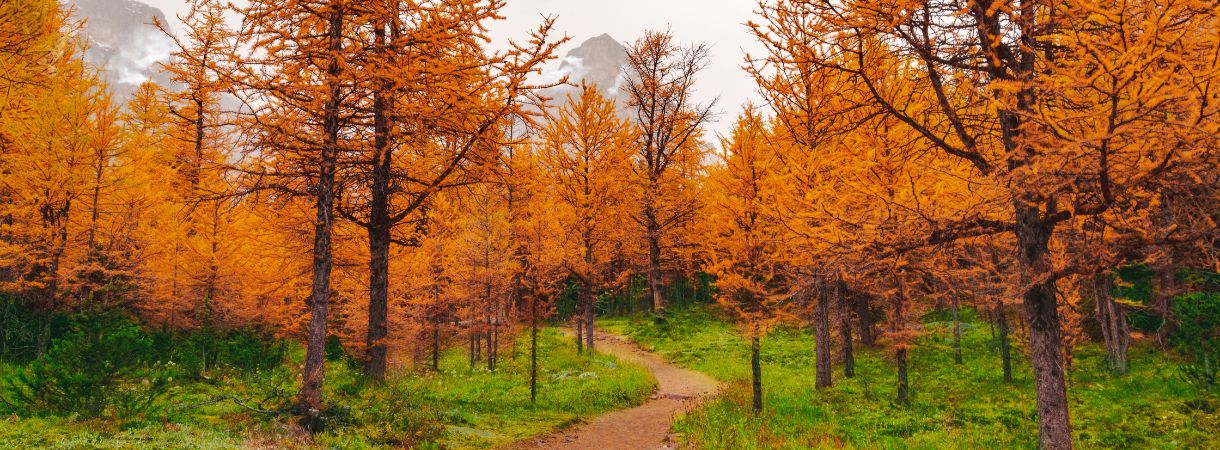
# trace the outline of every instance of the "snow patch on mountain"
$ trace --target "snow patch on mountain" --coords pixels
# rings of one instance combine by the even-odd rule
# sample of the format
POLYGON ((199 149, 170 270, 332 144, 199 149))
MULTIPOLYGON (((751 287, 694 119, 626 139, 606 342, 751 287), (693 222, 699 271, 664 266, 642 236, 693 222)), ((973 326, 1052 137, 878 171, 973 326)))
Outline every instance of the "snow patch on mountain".
POLYGON ((567 76, 570 84, 575 86, 560 86, 552 89, 546 94, 560 102, 565 101, 566 95, 577 92, 577 88, 582 82, 597 86, 605 96, 612 99, 621 100, 621 90, 626 81, 624 67, 627 61, 625 46, 607 34, 602 35, 589 39, 570 51, 561 59, 557 68, 544 74, 544 81, 551 83, 557 82, 567 76))
POLYGON ((151 80, 163 85, 168 83, 158 64, 168 60, 173 49, 173 41, 153 25, 154 20, 166 23, 165 15, 158 9, 135 0, 71 0, 78 18, 83 20, 82 37, 90 44, 84 55, 85 61, 99 68, 118 100, 122 101, 142 83, 151 80))

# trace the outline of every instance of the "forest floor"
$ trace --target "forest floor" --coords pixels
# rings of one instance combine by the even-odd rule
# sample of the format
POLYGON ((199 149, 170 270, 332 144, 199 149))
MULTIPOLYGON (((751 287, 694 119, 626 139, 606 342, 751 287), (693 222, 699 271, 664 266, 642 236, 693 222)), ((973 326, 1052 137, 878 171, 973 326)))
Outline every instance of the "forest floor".
POLYGON ((647 368, 657 380, 657 390, 646 404, 601 415, 585 424, 566 429, 549 436, 524 442, 514 447, 520 449, 581 449, 628 450, 670 448, 675 446, 675 440, 671 433, 672 423, 675 415, 688 411, 718 390, 719 383, 705 374, 682 368, 667 362, 659 356, 645 351, 619 335, 596 331, 594 348, 597 352, 614 356, 620 360, 647 368))
MULTIPOLYGON (((157 448, 162 449, 380 449, 384 448, 473 449, 504 446, 592 421, 604 414, 648 403, 657 385, 647 367, 603 353, 577 353, 574 342, 552 326, 539 332, 539 386, 537 402, 530 402, 529 383, 528 333, 522 333, 515 346, 507 346, 496 371, 490 373, 481 361, 472 368, 461 344, 444 352, 440 372, 402 370, 383 385, 364 384, 358 366, 340 360, 327 363, 326 398, 332 410, 344 415, 331 428, 307 440, 292 428, 293 416, 286 414, 267 415, 255 413, 234 403, 212 401, 218 397, 244 399, 250 403, 279 393, 291 397, 298 383, 302 349, 295 349, 280 367, 251 373, 211 372, 211 381, 185 383, 158 400, 152 412, 126 416, 108 411, 102 418, 84 419, 73 416, 16 414, 0 402, 0 448, 115 449, 157 448)), ((23 368, 0 363, 0 388, 5 386, 7 375, 23 368)), ((663 427, 669 431, 668 417, 663 427)))
MULTIPOLYGON (((704 373, 724 383, 718 395, 675 419, 673 428, 680 447, 706 449, 921 448, 1037 448, 1036 419, 1032 375, 1019 332, 1013 338, 1014 383, 1003 383, 995 339, 986 322, 974 318, 973 311, 963 309, 962 364, 954 364, 951 325, 944 315, 926 315, 919 326, 923 333, 909 358, 913 401, 906 405, 895 402, 896 376, 891 354, 883 348, 856 347, 856 377, 844 378, 836 350, 833 388, 814 390, 814 342, 806 329, 778 328, 763 339, 762 356, 764 411, 758 415, 751 411, 749 345, 736 328, 711 306, 669 310, 667 320, 659 325, 648 315, 599 319, 600 328, 625 337, 676 365, 704 373)), ((1220 434, 1220 393, 1187 382, 1180 372, 1181 357, 1138 342, 1130 349, 1131 371, 1119 376, 1106 370, 1104 350, 1091 342, 1076 346, 1069 371, 1069 394, 1074 442, 1081 448, 1216 448, 1220 434)))

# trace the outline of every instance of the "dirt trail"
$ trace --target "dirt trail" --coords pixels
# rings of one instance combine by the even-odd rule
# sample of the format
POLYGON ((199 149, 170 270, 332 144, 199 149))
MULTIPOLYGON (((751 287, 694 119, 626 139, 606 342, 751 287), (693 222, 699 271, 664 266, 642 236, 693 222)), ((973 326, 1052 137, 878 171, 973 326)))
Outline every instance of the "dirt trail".
POLYGON ((598 416, 586 423, 546 436, 511 446, 517 449, 587 449, 607 450, 672 449, 674 445, 670 430, 675 414, 687 410, 717 390, 719 384, 713 379, 700 373, 678 367, 666 362, 657 355, 644 351, 620 336, 602 332, 595 334, 595 349, 599 352, 613 355, 625 361, 642 365, 652 372, 658 383, 658 391, 643 405, 598 416))

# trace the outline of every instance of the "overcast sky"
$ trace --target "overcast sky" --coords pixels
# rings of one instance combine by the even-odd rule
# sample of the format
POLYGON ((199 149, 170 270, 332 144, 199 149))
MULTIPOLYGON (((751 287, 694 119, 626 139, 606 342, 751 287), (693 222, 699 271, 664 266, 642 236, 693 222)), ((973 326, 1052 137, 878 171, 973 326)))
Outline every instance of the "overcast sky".
MULTIPOLYGON (((711 64, 700 77, 698 96, 704 103, 719 95, 718 109, 721 113, 718 123, 712 125, 713 130, 724 132, 728 130, 740 106, 748 100, 757 101, 753 83, 741 69, 744 51, 757 52, 758 47, 743 24, 752 18, 756 0, 508 0, 502 14, 507 18, 493 25, 491 37, 499 46, 508 38, 522 38, 541 21, 544 15, 556 15, 558 30, 572 38, 571 42, 560 51, 561 55, 586 39, 606 33, 625 43, 635 40, 644 30, 670 28, 678 41, 683 43, 704 42, 711 44, 711 64)), ((185 11, 187 2, 183 0, 141 0, 161 9, 170 17, 185 11)))

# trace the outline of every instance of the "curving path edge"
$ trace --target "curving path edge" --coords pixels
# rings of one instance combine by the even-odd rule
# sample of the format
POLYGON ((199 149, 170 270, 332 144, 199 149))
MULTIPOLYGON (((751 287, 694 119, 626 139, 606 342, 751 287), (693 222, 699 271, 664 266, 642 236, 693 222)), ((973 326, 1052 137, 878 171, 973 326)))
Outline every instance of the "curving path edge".
POLYGON ((585 423, 551 434, 510 445, 515 449, 573 449, 638 450, 671 449, 676 446, 671 430, 673 419, 679 413, 687 411, 718 390, 719 383, 707 375, 679 367, 665 361, 657 355, 643 350, 623 337, 600 331, 595 333, 594 344, 595 350, 647 368, 657 380, 657 390, 647 402, 641 405, 600 415, 585 423))

